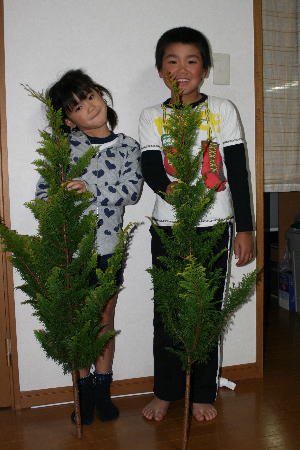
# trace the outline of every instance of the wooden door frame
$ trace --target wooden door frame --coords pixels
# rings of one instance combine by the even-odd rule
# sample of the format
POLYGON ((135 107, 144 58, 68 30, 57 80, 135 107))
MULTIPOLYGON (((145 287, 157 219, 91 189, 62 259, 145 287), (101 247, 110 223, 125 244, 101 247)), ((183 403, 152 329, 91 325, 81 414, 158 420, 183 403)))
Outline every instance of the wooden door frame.
MULTIPOLYGON (((6 336, 11 341, 10 370, 10 384, 11 406, 15 408, 20 408, 20 392, 17 347, 14 300, 14 289, 12 267, 3 253, 1 253, 0 266, 0 276, 3 281, 3 293, 4 305, 6 313, 6 336)), ((0 124, 1 128, 0 167, 1 174, 0 191, 0 213, 6 225, 10 226, 9 189, 8 164, 7 141, 6 104, 5 81, 5 61, 4 38, 4 15, 3 0, 0 0, 0 124)))
MULTIPOLYGON (((264 267, 264 113, 263 90, 263 41, 262 18, 262 0, 253 0, 254 36, 254 69, 255 91, 255 136, 256 184, 256 234, 257 256, 257 268, 260 269, 264 267)), ((259 377, 263 377, 263 338, 264 316, 264 277, 262 272, 259 277, 256 288, 256 363, 259 377)))

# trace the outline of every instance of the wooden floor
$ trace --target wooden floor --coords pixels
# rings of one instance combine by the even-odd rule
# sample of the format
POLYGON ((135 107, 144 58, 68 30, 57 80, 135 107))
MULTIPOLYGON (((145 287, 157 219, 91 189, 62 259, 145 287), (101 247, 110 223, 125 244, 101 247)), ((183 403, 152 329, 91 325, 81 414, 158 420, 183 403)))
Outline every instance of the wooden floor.
MULTIPOLYGON (((193 420, 190 431, 189 450, 203 449, 208 450, 253 450, 268 449, 300 450, 300 315, 293 315, 282 309, 271 307, 267 315, 265 344, 265 375, 263 380, 239 382, 235 392, 221 389, 216 403, 219 413, 217 419, 211 423, 198 424, 193 420)), ((181 450, 182 403, 178 402, 170 410, 167 419, 160 423, 149 423, 142 419, 140 411, 147 400, 147 395, 138 397, 120 398, 115 401, 121 412, 120 418, 115 422, 106 424, 96 421, 90 426, 83 429, 83 440, 78 440, 75 436, 75 430, 69 419, 72 406, 68 405, 18 411, 0 410, 0 450, 7 450, 181 450)))

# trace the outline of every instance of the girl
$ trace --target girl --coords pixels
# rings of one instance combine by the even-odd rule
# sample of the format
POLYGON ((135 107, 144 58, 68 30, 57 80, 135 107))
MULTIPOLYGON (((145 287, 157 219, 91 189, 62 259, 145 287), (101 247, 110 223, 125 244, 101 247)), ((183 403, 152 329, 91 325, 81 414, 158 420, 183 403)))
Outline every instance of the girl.
MULTIPOLYGON (((111 94, 107 89, 96 83, 86 74, 81 70, 71 70, 64 74, 48 91, 53 107, 57 110, 61 109, 66 128, 69 132, 70 152, 70 160, 74 162, 92 145, 99 145, 99 150, 90 163, 81 179, 70 180, 66 185, 67 189, 81 192, 90 191, 94 197, 90 207, 98 216, 96 242, 98 255, 97 264, 102 270, 106 270, 108 262, 118 241, 118 233, 122 227, 122 221, 125 205, 134 204, 138 199, 141 187, 142 179, 140 167, 140 153, 139 144, 131 138, 121 133, 115 135, 113 131, 117 123, 117 114, 107 103, 105 97, 112 102, 111 94)), ((114 340, 111 339, 104 352, 95 362, 95 372, 91 373, 89 368, 82 368, 79 372, 79 379, 78 383, 82 424, 92 424, 95 406, 101 420, 106 421, 116 419, 120 413, 110 399, 110 386, 112 379, 112 365, 114 353, 114 340)), ((114 317, 117 295, 114 295, 108 302, 101 316, 101 322, 105 325, 102 332, 114 329, 114 317)), ((41 178, 37 184, 36 197, 47 200, 47 187, 41 178)), ((117 275, 118 287, 122 282, 122 272, 117 275)), ((97 281, 96 275, 93 274, 93 284, 97 281)), ((74 422, 74 412, 71 416, 74 422)))

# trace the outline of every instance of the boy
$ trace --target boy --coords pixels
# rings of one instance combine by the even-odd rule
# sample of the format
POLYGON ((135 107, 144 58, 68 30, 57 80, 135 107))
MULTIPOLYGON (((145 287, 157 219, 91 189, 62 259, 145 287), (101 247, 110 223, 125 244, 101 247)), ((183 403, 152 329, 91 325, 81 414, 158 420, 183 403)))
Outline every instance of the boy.
MULTIPOLYGON (((162 141, 166 136, 163 128, 164 118, 168 113, 168 109, 175 100, 170 79, 174 79, 180 88, 182 102, 200 108, 201 121, 194 152, 198 152, 202 142, 210 139, 216 143, 216 161, 218 161, 218 177, 210 169, 209 157, 204 154, 201 171, 207 187, 217 189, 214 203, 198 225, 197 230, 208 230, 220 219, 228 220, 228 225, 220 245, 227 244, 228 252, 221 257, 218 266, 223 270, 224 276, 223 283, 216 295, 216 299, 223 298, 224 293, 231 237, 231 217, 235 218, 237 233, 234 242, 234 251, 238 267, 247 264, 253 257, 252 221, 245 153, 241 130, 235 109, 229 101, 203 94, 199 90, 211 67, 211 61, 209 45, 204 35, 198 31, 187 27, 179 27, 167 31, 160 38, 157 44, 155 56, 158 73, 171 92, 171 97, 162 104, 147 108, 141 114, 139 128, 142 157, 142 171, 145 181, 156 194, 153 217, 157 223, 170 236, 175 219, 173 209, 167 201, 167 196, 177 183, 174 173, 162 151, 162 141)), ((143 416, 149 420, 161 421, 167 412, 170 402, 183 397, 185 388, 184 381, 185 377, 179 359, 165 347, 170 346, 170 340, 164 329, 161 319, 154 304, 154 399, 143 409, 143 416)), ((212 353, 209 361, 204 365, 197 364, 193 367, 191 392, 192 412, 196 421, 213 420, 218 413, 213 405, 217 391, 217 380, 219 367, 218 347, 212 353)), ((155 230, 151 227, 152 240, 151 245, 152 263, 156 265, 160 263, 158 257, 164 254, 164 248, 155 230)))

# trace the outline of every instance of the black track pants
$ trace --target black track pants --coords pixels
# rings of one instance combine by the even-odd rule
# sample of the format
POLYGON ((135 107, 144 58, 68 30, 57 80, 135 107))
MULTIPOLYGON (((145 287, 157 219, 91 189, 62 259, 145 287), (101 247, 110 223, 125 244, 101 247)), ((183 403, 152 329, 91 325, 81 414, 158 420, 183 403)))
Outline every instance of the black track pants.
MULTIPOLYGON (((154 304, 154 338, 153 342, 154 364, 154 393, 159 399, 170 401, 176 400, 183 398, 185 390, 185 373, 182 369, 181 363, 178 357, 165 348, 172 346, 172 341, 165 332, 161 318, 154 304)), ((194 364, 192 368, 191 379, 191 401, 198 403, 211 403, 215 400, 217 392, 217 381, 219 366, 219 350, 217 346, 211 353, 209 360, 206 364, 194 364)), ((216 299, 223 298, 226 279, 231 242, 232 230, 232 225, 230 224, 226 228, 222 238, 214 252, 216 253, 224 248, 228 248, 228 252, 224 252, 216 264, 216 268, 222 268, 224 276, 216 293, 216 299)), ((165 254, 164 248, 158 236, 153 227, 150 230, 152 237, 151 243, 152 259, 152 265, 161 266, 157 258, 165 254)), ((172 234, 172 227, 162 227, 168 235, 172 234)), ((198 228, 198 232, 206 231, 210 228, 198 228)))

